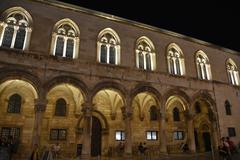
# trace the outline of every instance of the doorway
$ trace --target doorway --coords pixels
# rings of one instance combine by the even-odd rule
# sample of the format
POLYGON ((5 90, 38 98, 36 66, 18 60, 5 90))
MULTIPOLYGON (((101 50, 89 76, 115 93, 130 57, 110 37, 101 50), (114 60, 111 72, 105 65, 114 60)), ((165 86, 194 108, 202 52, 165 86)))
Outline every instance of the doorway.
POLYGON ((210 133, 208 132, 203 132, 203 138, 205 150, 206 152, 211 151, 211 140, 210 133))
POLYGON ((95 157, 96 156, 101 155, 101 142, 102 134, 101 136, 102 130, 102 128, 101 123, 99 119, 97 117, 93 116, 92 119, 92 128, 91 132, 92 130, 91 141, 91 156, 95 157))

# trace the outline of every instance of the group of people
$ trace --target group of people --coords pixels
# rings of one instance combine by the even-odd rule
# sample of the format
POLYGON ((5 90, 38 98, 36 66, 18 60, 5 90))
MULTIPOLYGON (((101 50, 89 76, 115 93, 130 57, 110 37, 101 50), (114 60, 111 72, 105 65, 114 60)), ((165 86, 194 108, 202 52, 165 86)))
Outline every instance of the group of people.
POLYGON ((222 136, 221 141, 219 148, 219 152, 220 156, 224 159, 222 160, 231 160, 232 153, 233 154, 237 152, 237 148, 233 141, 229 139, 231 138, 227 137, 223 137, 222 136))
POLYGON ((18 148, 19 144, 19 139, 15 137, 11 136, 7 136, 9 137, 4 137, 0 138, 0 160, 11 160, 14 154, 17 153, 18 148))
POLYGON ((32 151, 30 156, 30 160, 54 160, 58 158, 60 154, 60 150, 61 148, 59 144, 60 143, 57 143, 50 146, 51 147, 43 146, 42 151, 40 151, 38 144, 35 144, 32 151))

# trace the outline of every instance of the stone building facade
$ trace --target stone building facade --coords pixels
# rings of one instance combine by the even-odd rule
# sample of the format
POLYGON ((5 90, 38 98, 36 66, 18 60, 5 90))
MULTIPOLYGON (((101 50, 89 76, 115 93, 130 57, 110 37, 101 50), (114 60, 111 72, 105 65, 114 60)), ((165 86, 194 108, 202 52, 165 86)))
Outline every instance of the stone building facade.
POLYGON ((0 132, 2 138, 10 135, 20 139, 18 157, 24 157, 30 152, 32 145, 37 143, 41 146, 48 146, 58 142, 61 146, 63 154, 67 156, 75 156, 78 148, 87 160, 89 156, 117 154, 117 147, 120 142, 124 143, 124 156, 131 156, 137 153, 137 147, 140 142, 145 142, 152 152, 161 153, 170 153, 181 152, 181 145, 186 142, 192 152, 204 152, 217 148, 221 136, 230 136, 235 143, 239 142, 240 127, 236 124, 240 121, 240 110, 238 105, 240 100, 238 66, 240 60, 239 53, 182 35, 118 17, 55 1, 25 0, 1 0, 0 5, 0 99, 0 132))

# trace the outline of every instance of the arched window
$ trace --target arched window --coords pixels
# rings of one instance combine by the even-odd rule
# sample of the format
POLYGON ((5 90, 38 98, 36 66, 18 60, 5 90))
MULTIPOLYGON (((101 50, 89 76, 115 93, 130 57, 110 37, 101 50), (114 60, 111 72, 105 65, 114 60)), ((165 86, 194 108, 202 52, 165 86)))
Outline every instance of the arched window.
POLYGON ((21 96, 17 94, 12 94, 14 95, 10 96, 8 103, 8 105, 7 112, 10 113, 20 113, 21 106, 21 102, 22 100, 21 96))
POLYGON ((97 46, 98 62, 103 63, 116 65, 120 64, 120 39, 115 31, 109 28, 106 28, 99 33, 98 37, 97 46))
POLYGON ((135 47, 136 53, 136 62, 137 68, 147 70, 155 70, 156 68, 156 61, 155 48, 151 40, 144 36, 143 36, 139 38, 136 43, 136 49, 135 47))
POLYGON ((157 121, 158 119, 158 111, 156 107, 157 106, 151 106, 149 111, 150 117, 150 121, 157 121))
POLYGON ((235 63, 232 59, 229 58, 226 63, 226 67, 228 76, 229 82, 234 85, 239 85, 239 71, 238 73, 237 67, 235 63))
POLYGON ((56 101, 55 114, 57 116, 66 116, 66 101, 62 98, 61 98, 56 101))
POLYGON ((79 36, 80 32, 77 26, 72 20, 68 19, 64 19, 57 22, 54 27, 52 38, 52 45, 51 49, 52 55, 60 57, 64 57, 72 59, 76 59, 78 57, 79 43, 79 36))
POLYGON ((199 50, 196 54, 196 64, 197 68, 198 78, 204 80, 210 80, 212 79, 211 68, 208 57, 207 56, 204 52, 200 50, 200 52, 199 50))
POLYGON ((180 121, 180 115, 179 110, 176 106, 173 110, 173 120, 176 121, 180 121))
POLYGON ((227 100, 226 99, 225 104, 226 115, 232 115, 231 110, 231 105, 229 101, 227 100))
POLYGON ((167 50, 167 54, 168 68, 170 74, 177 75, 184 75, 185 73, 185 68, 184 59, 182 51, 178 45, 174 43, 172 43, 168 46, 167 50))
POLYGON ((0 25, 1 36, 0 39, 0 46, 10 48, 20 49, 23 50, 27 49, 29 45, 30 37, 32 29, 31 30, 32 19, 30 15, 27 11, 20 7, 14 7, 7 10, 2 14, 3 20, 3 21, 0 25))
POLYGON ((201 107, 199 102, 198 101, 195 103, 195 107, 196 113, 201 113, 201 107))

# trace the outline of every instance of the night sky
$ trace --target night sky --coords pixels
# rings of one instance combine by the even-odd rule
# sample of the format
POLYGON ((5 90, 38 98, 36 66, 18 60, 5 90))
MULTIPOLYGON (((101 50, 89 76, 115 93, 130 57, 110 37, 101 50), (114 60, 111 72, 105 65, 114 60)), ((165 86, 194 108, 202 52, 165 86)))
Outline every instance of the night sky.
POLYGON ((192 2, 187 2, 181 3, 185 0, 170 0, 166 1, 150 0, 127 1, 111 0, 100 0, 96 1, 92 0, 59 0, 64 2, 73 4, 90 9, 95 10, 132 20, 150 25, 164 29, 182 34, 205 41, 227 48, 238 51, 240 51, 240 39, 237 37, 240 37, 240 9, 234 7, 239 5, 234 4, 229 0, 223 4, 216 0, 210 0, 206 2, 202 0, 192 0, 192 2), (128 4, 129 2, 136 3, 136 5, 128 4), (159 4, 160 2, 164 2, 164 4, 159 4))

